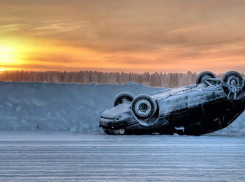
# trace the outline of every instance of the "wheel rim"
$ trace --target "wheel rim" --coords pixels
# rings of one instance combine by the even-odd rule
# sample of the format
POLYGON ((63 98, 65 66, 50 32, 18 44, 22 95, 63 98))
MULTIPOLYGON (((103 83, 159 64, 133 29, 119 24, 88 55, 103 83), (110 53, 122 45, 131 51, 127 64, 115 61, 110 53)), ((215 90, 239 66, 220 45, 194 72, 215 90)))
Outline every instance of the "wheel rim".
POLYGON ((240 92, 240 91, 241 90, 236 88, 239 87, 239 78, 235 77, 236 76, 232 76, 228 79, 227 84, 231 85, 230 92, 235 93, 236 93, 236 94, 240 92))
POLYGON ((139 100, 135 105, 135 107, 137 111, 137 112, 139 115, 144 117, 150 114, 151 110, 151 103, 147 100, 139 100))

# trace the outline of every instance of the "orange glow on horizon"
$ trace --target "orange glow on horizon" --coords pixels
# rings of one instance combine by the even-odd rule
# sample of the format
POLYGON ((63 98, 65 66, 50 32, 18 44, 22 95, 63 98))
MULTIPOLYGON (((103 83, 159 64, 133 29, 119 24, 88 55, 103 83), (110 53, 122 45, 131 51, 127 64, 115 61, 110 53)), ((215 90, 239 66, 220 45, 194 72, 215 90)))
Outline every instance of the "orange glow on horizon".
POLYGON ((188 55, 192 51, 187 48, 177 47, 165 50, 159 49, 154 51, 142 53, 132 52, 109 52, 97 51, 87 48, 75 47, 64 43, 50 42, 47 39, 45 44, 40 40, 33 41, 21 39, 11 40, 6 39, 0 41, 0 66, 4 67, 4 70, 9 71, 13 70, 38 71, 75 71, 86 70, 110 72, 110 71, 125 72, 135 72, 139 73, 148 72, 152 73, 155 72, 179 72, 186 73, 187 71, 198 72, 205 70, 209 70, 217 73, 224 72, 230 69, 231 62, 232 64, 239 69, 236 71, 244 72, 242 69, 245 64, 243 56, 229 56, 229 54, 223 52, 222 50, 208 53, 209 54, 201 54, 196 57, 185 57, 179 58, 176 56, 180 50, 188 55))

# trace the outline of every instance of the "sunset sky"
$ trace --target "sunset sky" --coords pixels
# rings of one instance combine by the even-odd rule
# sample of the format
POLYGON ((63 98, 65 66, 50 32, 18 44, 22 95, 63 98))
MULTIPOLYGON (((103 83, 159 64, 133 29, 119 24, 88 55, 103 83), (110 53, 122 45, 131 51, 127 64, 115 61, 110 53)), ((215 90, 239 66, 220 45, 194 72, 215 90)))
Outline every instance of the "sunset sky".
POLYGON ((0 0, 0 70, 33 70, 42 71, 57 70, 76 71, 83 70, 141 72, 185 72, 189 70, 196 72, 207 70, 217 73, 234 70, 245 73, 245 0, 239 0, 0 0))

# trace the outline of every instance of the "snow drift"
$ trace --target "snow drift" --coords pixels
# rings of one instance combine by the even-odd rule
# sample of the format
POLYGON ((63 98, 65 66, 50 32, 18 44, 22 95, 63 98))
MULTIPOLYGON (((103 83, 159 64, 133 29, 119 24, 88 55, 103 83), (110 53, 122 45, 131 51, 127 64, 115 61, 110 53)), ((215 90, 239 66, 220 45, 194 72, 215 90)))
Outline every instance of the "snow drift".
MULTIPOLYGON (((159 88, 147 87, 141 84, 129 83, 121 85, 99 84, 92 83, 90 84, 68 84, 46 83, 42 83, 38 82, 34 83, 22 82, 0 82, 0 130, 19 130, 23 131, 34 130, 61 131, 67 130, 74 133, 79 132, 85 132, 98 131, 99 117, 102 112, 109 107, 113 106, 114 98, 119 92, 130 92, 135 95, 144 94, 154 95, 165 91, 167 89, 159 88)), ((228 127, 213 134, 238 135, 245 135, 245 115, 244 113, 228 127)))
POLYGON ((67 84, 47 83, 35 82, 37 83, 19 82, 0 82, 0 130, 53 130, 57 131, 64 130, 69 130, 72 132, 98 130, 99 121, 99 117, 102 112, 109 107, 113 106, 114 98, 119 92, 130 92, 136 95, 143 93, 149 93, 156 94, 163 91, 163 88, 155 88, 147 87, 141 84, 129 83, 122 85, 96 84, 95 83, 87 84, 67 84))

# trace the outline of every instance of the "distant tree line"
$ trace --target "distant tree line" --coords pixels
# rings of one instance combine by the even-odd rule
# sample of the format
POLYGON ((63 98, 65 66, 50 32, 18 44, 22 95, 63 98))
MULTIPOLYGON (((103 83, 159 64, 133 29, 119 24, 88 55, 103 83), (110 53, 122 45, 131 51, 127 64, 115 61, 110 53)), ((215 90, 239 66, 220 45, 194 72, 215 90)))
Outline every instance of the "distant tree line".
MULTIPOLYGON (((17 82, 42 82, 65 83, 75 83, 86 84, 91 82, 103 84, 121 84, 129 82, 134 82, 146 85, 146 86, 159 87, 167 87, 174 88, 184 86, 195 83, 197 75, 197 73, 193 73, 189 71, 186 73, 157 73, 159 72, 151 73, 147 72, 143 73, 135 73, 129 72, 131 73, 119 72, 109 72, 87 71, 72 71, 68 72, 54 71, 39 72, 33 71, 5 71, 0 74, 0 81, 17 82)), ((221 77, 223 75, 218 73, 217 77, 221 77)))

